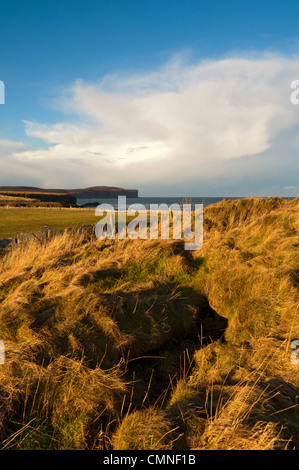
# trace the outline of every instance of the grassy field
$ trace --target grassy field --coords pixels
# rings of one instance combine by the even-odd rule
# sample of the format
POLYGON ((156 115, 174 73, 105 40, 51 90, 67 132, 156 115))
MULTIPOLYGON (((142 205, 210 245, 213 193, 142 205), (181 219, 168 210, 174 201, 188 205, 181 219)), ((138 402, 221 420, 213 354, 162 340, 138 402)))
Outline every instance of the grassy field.
MULTIPOLYGON (((43 225, 55 229, 64 229, 70 227, 79 227, 83 225, 90 225, 95 226, 98 221, 103 217, 95 216, 95 209, 83 208, 45 207, 0 207, 0 238, 13 237, 20 233, 35 232, 40 230, 43 225)), ((127 223, 135 217, 127 215, 127 223)), ((118 221, 117 212, 115 214, 115 222, 118 221)), ((170 217, 170 230, 172 225, 172 220, 170 217)), ((149 212, 148 219, 149 221, 149 212)))
POLYGON ((41 208, 17 207, 1 208, 0 206, 0 238, 11 237, 16 236, 18 233, 39 231, 42 226, 48 226, 54 229, 63 229, 69 227, 77 227, 81 225, 95 225, 98 219, 95 216, 95 209, 89 209, 55 208, 41 208))
MULTIPOLYGON (((22 247, 17 246, 0 259, 0 339, 5 343, 6 361, 0 367, 0 449, 200 449, 266 449, 299 449, 299 366, 291 362, 291 342, 299 337, 299 201, 270 198, 219 202, 204 210, 204 245, 199 251, 185 252, 182 241, 160 240, 92 240, 64 233, 41 245, 36 241, 22 247)), ((83 211, 93 217, 94 211, 83 211)))
POLYGON ((2 195, 0 191, 0 201, 6 202, 13 201, 25 201, 30 202, 32 199, 24 197, 16 196, 2 195))

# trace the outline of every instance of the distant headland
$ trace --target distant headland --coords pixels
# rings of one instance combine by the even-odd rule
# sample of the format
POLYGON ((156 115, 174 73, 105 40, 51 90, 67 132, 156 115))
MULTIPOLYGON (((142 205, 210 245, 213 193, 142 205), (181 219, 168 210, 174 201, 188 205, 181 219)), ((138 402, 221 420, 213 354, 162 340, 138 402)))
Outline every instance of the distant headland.
MULTIPOLYGON (((35 187, 23 186, 0 186, 0 207, 77 207, 77 199, 95 199, 116 198, 119 196, 125 196, 128 198, 138 198, 138 190, 104 186, 97 186, 79 189, 47 189, 35 187)), ((81 207, 87 206, 85 203, 81 207)))
POLYGON ((126 189, 117 187, 103 186, 95 186, 86 188, 76 189, 47 189, 35 187, 25 186, 0 186, 0 192, 26 193, 61 194, 71 195, 77 198, 85 199, 92 198, 116 198, 119 196, 125 196, 128 198, 138 198, 138 190, 134 189, 126 189))

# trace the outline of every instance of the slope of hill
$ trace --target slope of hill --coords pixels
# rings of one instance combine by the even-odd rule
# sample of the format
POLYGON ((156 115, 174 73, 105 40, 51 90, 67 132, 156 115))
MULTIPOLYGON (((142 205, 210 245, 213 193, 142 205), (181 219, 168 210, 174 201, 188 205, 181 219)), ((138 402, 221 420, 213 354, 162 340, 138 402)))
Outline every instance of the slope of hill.
POLYGON ((196 252, 184 252, 182 241, 144 240, 99 241, 81 232, 66 232, 43 244, 36 242, 12 250, 0 259, 0 339, 5 343, 6 361, 0 367, 0 447, 6 449, 299 449, 299 365, 291 361, 292 341, 299 339, 299 200, 288 201, 278 198, 221 201, 204 210, 204 246, 196 252))
POLYGON ((4 191, 0 193, 0 206, 3 207, 76 207, 76 197, 72 195, 66 194, 49 193, 31 192, 4 191))

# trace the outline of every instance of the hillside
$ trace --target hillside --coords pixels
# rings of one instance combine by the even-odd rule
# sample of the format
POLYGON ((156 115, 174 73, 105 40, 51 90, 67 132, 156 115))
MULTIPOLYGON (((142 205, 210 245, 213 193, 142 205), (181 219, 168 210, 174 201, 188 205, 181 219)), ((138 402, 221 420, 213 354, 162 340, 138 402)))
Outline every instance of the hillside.
POLYGON ((72 195, 67 194, 47 193, 34 192, 10 191, 12 192, 6 191, 8 192, 2 191, 4 192, 0 192, 0 207, 76 207, 76 197, 72 195))
POLYGON ((299 449, 299 366, 291 361, 291 342, 299 338, 299 201, 276 198, 249 198, 235 201, 225 200, 204 209, 204 246, 196 252, 184 252, 182 241, 144 240, 99 241, 84 231, 66 231, 43 244, 33 240, 26 246, 16 246, 0 258, 0 339, 5 343, 6 361, 0 368, 0 449, 299 449))

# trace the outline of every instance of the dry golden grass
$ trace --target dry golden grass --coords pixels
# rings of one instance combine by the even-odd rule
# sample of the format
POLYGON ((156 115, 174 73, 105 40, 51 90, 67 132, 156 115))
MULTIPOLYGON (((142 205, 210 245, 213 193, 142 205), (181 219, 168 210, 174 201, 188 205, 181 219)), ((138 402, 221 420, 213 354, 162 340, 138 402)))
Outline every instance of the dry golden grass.
POLYGON ((114 450, 169 450, 173 449, 173 442, 178 438, 175 435, 176 430, 165 412, 162 410, 152 408, 148 408, 143 410, 134 412, 124 417, 112 438, 112 446, 114 450))
POLYGON ((36 241, 22 247, 16 247, 0 259, 0 338, 6 345, 6 363, 0 366, 0 448, 43 449, 270 449, 299 447, 298 394, 299 389, 298 366, 290 361, 290 341, 299 338, 298 292, 299 202, 270 198, 220 202, 207 208, 204 215, 204 246, 195 253, 185 252, 179 241, 146 240, 98 241, 81 232, 65 232, 42 244, 36 241), (203 312, 208 305, 229 321, 224 340, 207 344, 199 325, 204 324, 203 312))
POLYGON ((169 402, 169 409, 172 414, 183 416, 187 440, 192 448, 221 449, 267 449, 299 446, 299 415, 297 394, 299 389, 298 365, 291 363, 290 341, 299 337, 299 297, 298 293, 299 253, 299 201, 265 200, 254 199, 216 204, 206 211, 206 229, 204 247, 193 256, 203 260, 194 283, 200 285, 210 304, 220 314, 229 319, 225 335, 226 342, 215 342, 197 351, 194 356, 194 365, 191 376, 178 383, 169 402), (202 425, 194 425, 199 420, 202 425))

